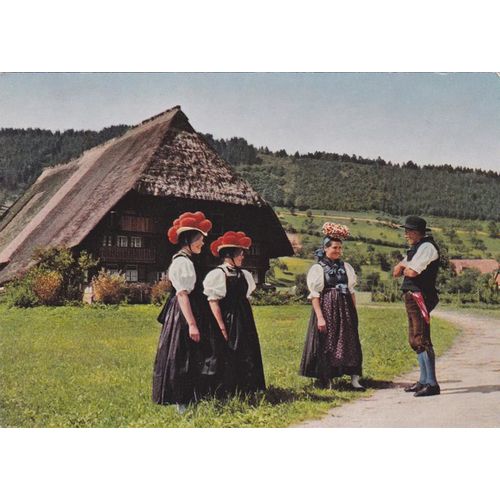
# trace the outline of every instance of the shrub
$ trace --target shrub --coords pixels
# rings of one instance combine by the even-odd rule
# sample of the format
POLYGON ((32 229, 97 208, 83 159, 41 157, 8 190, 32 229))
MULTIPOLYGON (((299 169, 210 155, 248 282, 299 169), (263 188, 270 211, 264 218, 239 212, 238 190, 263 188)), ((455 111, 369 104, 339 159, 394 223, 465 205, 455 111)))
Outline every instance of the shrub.
POLYGON ((127 303, 134 304, 145 304, 150 303, 151 293, 151 286, 147 283, 129 283, 125 285, 124 290, 125 299, 127 303))
POLYGON ((305 303, 306 301, 300 297, 292 293, 288 292, 273 292, 261 290, 256 290, 252 295, 252 305, 284 305, 301 303, 305 303))
POLYGON ((125 277, 121 274, 112 274, 106 271, 100 271, 97 277, 94 277, 92 281, 93 285, 95 301, 105 304, 118 304, 124 299, 125 293, 125 277))
POLYGON ((16 280, 5 286, 5 301, 10 306, 25 308, 29 307, 33 307, 40 304, 38 298, 34 293, 32 289, 30 280, 26 278, 22 279, 16 280))
POLYGON ((37 263, 25 276, 14 281, 6 287, 6 301, 10 306, 23 307, 33 307, 39 305, 57 305, 81 299, 81 289, 87 269, 97 263, 89 255, 83 252, 77 261, 69 249, 61 247, 54 247, 50 248, 37 248, 32 256, 37 263))
POLYGON ((45 305, 57 305, 61 303, 61 293, 63 282, 63 277, 59 272, 55 271, 43 270, 37 269, 32 273, 31 286, 33 292, 39 300, 40 304, 45 305))
POLYGON ((159 305, 164 303, 172 288, 171 282, 165 279, 157 282, 153 285, 151 289, 151 293, 150 297, 151 303, 159 305))
POLYGON ((309 295, 309 290, 307 286, 307 280, 305 272, 300 274, 295 275, 295 295, 303 299, 307 299, 308 293, 309 295))
POLYGON ((19 288, 15 302, 21 301, 24 305, 20 307, 31 307, 38 304, 49 305, 58 305, 81 300, 83 287, 88 271, 97 265, 97 261, 93 257, 83 250, 76 258, 70 249, 63 247, 37 248, 33 254, 33 258, 36 262, 35 266, 20 280, 15 283, 14 287, 19 288), (34 303, 32 299, 34 295, 37 299, 34 303))

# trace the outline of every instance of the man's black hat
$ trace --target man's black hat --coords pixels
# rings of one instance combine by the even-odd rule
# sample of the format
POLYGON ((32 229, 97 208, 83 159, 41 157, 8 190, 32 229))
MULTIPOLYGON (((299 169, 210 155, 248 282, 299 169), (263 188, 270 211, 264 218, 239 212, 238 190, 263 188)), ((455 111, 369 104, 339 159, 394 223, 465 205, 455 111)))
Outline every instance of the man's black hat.
POLYGON ((415 230, 424 233, 427 231, 430 231, 430 229, 426 227, 426 222, 423 218, 416 216, 408 216, 405 221, 404 225, 399 226, 406 229, 415 230))

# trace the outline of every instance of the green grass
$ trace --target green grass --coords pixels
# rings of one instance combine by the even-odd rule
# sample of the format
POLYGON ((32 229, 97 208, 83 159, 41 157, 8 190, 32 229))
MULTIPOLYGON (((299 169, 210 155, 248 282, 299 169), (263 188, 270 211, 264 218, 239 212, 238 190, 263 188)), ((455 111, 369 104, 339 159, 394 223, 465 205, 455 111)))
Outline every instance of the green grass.
MULTIPOLYGON (((428 223, 433 230, 435 235, 444 241, 448 247, 451 254, 461 253, 463 258, 497 258, 500 254, 500 239, 490 237, 488 233, 488 221, 474 221, 432 216, 425 216, 428 223), (451 241, 449 237, 443 234, 443 230, 451 227, 456 227, 458 236, 463 241, 463 245, 457 245, 451 241), (485 243, 486 250, 480 250, 473 248, 471 241, 473 234, 470 230, 474 226, 478 232, 474 235, 485 243)), ((392 216, 373 211, 361 212, 346 212, 322 210, 311 210, 314 222, 318 226, 317 231, 326 220, 348 225, 353 236, 360 236, 400 244, 402 250, 406 246, 401 229, 389 226, 388 222, 397 222, 402 221, 404 217, 392 216)), ((277 208, 280 219, 284 225, 290 224, 298 230, 307 229, 306 222, 306 212, 297 210, 295 215, 291 215, 288 209, 282 208, 277 208)), ((376 245, 376 250, 390 252, 396 248, 376 245)), ((305 241, 309 240, 307 235, 299 235, 305 241)))
MULTIPOLYGON (((57 308, 9 309, 0 304, 0 427, 281 427, 309 418, 318 417, 332 407, 360 396, 348 390, 342 381, 331 391, 315 388, 313 381, 297 374, 310 310, 309 306, 254 307, 261 342, 268 390, 254 401, 244 401, 234 398, 225 402, 206 400, 179 417, 173 406, 154 405, 150 400, 152 367, 159 331, 156 321, 157 308, 150 306, 127 306, 104 309, 65 307, 57 308)), ((403 308, 360 307, 360 328, 364 357, 364 373, 368 380, 388 380, 416 366, 416 359, 406 342, 406 321, 403 308)), ((434 320, 433 325, 437 351, 441 354, 451 343, 458 330, 443 321, 434 320)))

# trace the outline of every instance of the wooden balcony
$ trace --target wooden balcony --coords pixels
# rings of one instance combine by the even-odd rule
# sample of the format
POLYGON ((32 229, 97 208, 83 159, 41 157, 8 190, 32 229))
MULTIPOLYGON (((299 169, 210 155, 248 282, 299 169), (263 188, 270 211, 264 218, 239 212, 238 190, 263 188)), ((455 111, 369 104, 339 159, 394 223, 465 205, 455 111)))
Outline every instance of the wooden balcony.
POLYGON ((159 229, 152 219, 147 217, 134 216, 130 215, 122 215, 119 220, 119 226, 120 230, 127 231, 135 232, 152 233, 158 232, 159 229))
POLYGON ((154 248, 144 248, 122 247, 101 247, 99 253, 100 262, 106 262, 141 263, 155 263, 156 259, 156 252, 154 248))

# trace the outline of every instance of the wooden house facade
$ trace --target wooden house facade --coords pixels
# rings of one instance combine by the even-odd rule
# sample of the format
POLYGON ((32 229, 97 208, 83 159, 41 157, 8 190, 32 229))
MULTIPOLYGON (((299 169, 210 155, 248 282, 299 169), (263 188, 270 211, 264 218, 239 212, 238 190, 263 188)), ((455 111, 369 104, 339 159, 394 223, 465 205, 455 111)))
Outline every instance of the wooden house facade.
POLYGON ((208 270, 219 263, 209 254, 209 243, 228 230, 242 230, 252 238, 254 244, 244 266, 253 272, 258 282, 262 283, 271 258, 294 254, 291 245, 274 211, 247 182, 236 175, 232 169, 191 126, 186 116, 178 106, 143 122, 119 137, 85 152, 81 157, 66 164, 48 168, 12 207, 0 222, 0 284, 23 274, 33 263, 32 256, 35 247, 66 246, 76 251, 87 250, 100 260, 100 265, 109 271, 123 271, 128 282, 156 282, 167 269, 171 256, 176 250, 167 240, 166 233, 172 222, 181 212, 201 210, 214 223, 201 256, 201 265, 208 270))

